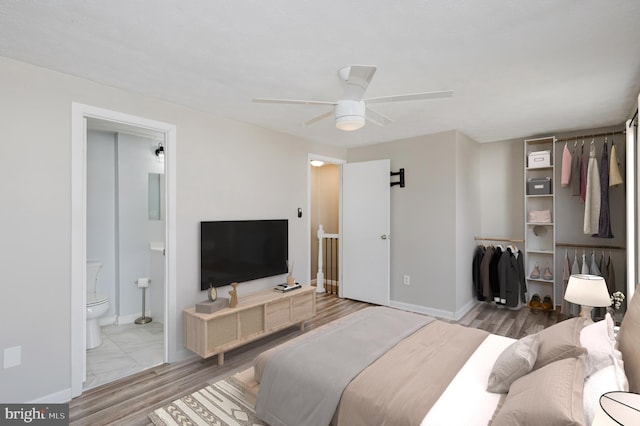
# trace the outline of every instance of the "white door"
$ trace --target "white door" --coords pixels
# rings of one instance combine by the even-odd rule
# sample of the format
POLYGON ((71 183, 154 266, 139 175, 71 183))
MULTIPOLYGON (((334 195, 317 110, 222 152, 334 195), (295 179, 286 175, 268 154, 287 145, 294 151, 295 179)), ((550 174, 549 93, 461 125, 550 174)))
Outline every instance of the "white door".
POLYGON ((390 295, 390 160, 381 160, 343 164, 343 171, 342 254, 343 252, 342 297, 383 305, 389 305, 390 295))

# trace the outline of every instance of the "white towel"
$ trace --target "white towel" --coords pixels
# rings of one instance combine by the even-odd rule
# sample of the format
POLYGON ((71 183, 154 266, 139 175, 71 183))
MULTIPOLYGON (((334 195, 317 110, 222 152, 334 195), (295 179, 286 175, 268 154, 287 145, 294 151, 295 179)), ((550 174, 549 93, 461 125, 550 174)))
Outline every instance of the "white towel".
POLYGON ((598 233, 599 227, 599 221, 601 202, 601 197, 600 176, 599 169, 596 157, 596 151, 595 144, 592 142, 590 149, 590 154, 588 164, 586 187, 585 209, 584 216, 584 234, 591 234, 598 233))

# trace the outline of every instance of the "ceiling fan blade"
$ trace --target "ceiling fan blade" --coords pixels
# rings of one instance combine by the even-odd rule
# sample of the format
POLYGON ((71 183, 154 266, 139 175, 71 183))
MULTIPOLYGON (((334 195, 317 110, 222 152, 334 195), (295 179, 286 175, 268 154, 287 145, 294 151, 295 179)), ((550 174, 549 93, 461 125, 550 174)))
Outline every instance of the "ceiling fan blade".
POLYGON ((309 120, 304 123, 305 126, 308 126, 320 121, 325 118, 332 116, 334 112, 333 111, 329 111, 325 113, 324 113, 309 120))
POLYGON ((369 108, 366 108, 366 120, 371 121, 371 122, 380 126, 384 126, 384 125, 392 123, 393 121, 392 119, 376 111, 369 108))
MULTIPOLYGON (((346 67, 348 70, 348 75, 345 80, 346 84, 343 99, 361 101, 364 94, 376 71, 376 67, 372 66, 356 65, 352 65, 354 66, 346 67)), ((339 75, 343 76, 346 70, 344 68, 339 71, 339 75)))
POLYGON ((453 96, 453 90, 445 90, 447 91, 428 92, 398 95, 387 96, 365 99, 365 103, 373 103, 392 102, 401 101, 424 100, 437 99, 448 98, 453 96))
POLYGON ((302 100, 283 99, 263 98, 254 98, 252 101, 255 103, 264 103, 287 104, 296 104, 317 105, 335 105, 337 102, 324 101, 302 100))

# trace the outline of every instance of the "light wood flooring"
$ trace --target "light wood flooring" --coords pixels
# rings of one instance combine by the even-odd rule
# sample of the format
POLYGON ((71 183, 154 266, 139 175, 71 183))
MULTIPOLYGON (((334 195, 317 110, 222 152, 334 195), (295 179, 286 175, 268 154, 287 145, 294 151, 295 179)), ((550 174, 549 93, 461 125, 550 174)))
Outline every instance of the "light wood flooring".
MULTIPOLYGON (((224 366, 218 366, 216 355, 206 360, 196 357, 171 364, 165 364, 87 391, 70 402, 70 425, 149 425, 148 413, 182 396, 250 367, 253 358, 262 352, 282 342, 290 339, 302 333, 298 327, 293 327, 226 353, 224 366)), ((547 312, 533 311, 525 307, 516 311, 500 308, 492 304, 479 303, 457 323, 468 326, 483 329, 492 333, 517 338, 534 333, 563 319, 556 311, 547 312)), ((370 305, 365 303, 339 298, 334 295, 317 295, 317 316, 305 323, 305 330, 310 330, 370 305)))

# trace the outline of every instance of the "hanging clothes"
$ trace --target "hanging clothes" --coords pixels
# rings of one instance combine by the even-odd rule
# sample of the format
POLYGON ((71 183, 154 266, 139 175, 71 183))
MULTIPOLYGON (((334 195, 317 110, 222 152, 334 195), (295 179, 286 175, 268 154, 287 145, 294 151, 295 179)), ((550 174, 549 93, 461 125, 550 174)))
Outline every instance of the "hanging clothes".
POLYGON ((587 170, 584 149, 584 140, 581 145, 580 164, 580 197, 583 203, 586 199, 586 192, 587 170))
POLYGON ((572 179, 570 179, 571 187, 571 194, 574 196, 580 196, 580 187, 581 183, 580 172, 580 155, 578 151, 577 144, 577 140, 576 140, 573 147, 571 169, 571 173, 572 179))
POLYGON ((617 289, 616 286, 615 273, 610 253, 608 259, 607 263, 608 279, 606 282, 609 293, 611 294, 616 291, 621 291, 625 292, 627 290, 625 289, 617 289))
POLYGON ((571 169, 572 159, 571 155, 566 142, 563 149, 562 159, 561 182, 561 186, 566 187, 568 186, 570 181, 571 175, 571 169))
POLYGON ((590 271, 588 263, 586 258, 586 254, 583 253, 582 256, 582 264, 581 273, 587 275, 588 275, 590 271))
POLYGON ((482 294, 485 301, 490 301, 492 298, 489 271, 489 267, 495 248, 491 245, 486 247, 485 251, 480 267, 480 274, 482 285, 482 294))
POLYGON ((485 300, 483 295, 481 277, 481 264, 483 257, 485 253, 485 247, 482 245, 478 245, 474 253, 472 264, 472 274, 473 288, 476 295, 477 300, 481 301, 485 300))
POLYGON ((582 273, 578 262, 577 253, 577 249, 574 253, 574 259, 571 270, 571 274, 574 275, 582 273))
POLYGON ((600 212, 598 226, 598 232, 592 236, 603 238, 614 238, 611 228, 609 200, 609 169, 608 146, 606 138, 605 139, 601 158, 600 183, 601 196, 600 207, 600 212))
POLYGON ((601 275, 605 280, 605 282, 608 282, 608 268, 605 257, 604 250, 600 258, 599 267, 601 274, 601 275))
POLYGON ((499 304, 505 305, 510 308, 518 308, 521 300, 525 291, 524 276, 524 269, 523 264, 517 260, 522 257, 521 252, 512 246, 508 246, 501 256, 498 266, 499 292, 499 304), (522 269, 519 268, 522 264, 522 269))
POLYGON ((612 139, 612 144, 610 160, 609 175, 609 186, 611 187, 622 184, 623 182, 619 167, 619 162, 617 158, 617 154, 616 147, 612 139))
POLYGON ((517 257, 518 280, 520 285, 520 301, 522 304, 526 304, 528 289, 526 283, 524 261, 524 255, 522 251, 519 251, 519 255, 517 257))
POLYGON ((600 269, 599 269, 597 264, 596 257, 595 253, 592 253, 591 257, 590 274, 592 275, 601 276, 601 274, 600 269))
POLYGON ((585 210, 584 215, 584 225, 583 230, 585 234, 592 234, 598 232, 598 225, 600 213, 600 176, 599 169, 596 157, 596 151, 595 144, 592 140, 590 148, 586 186, 585 210))
POLYGON ((500 290, 498 270, 498 265, 503 254, 502 246, 497 246, 495 249, 489 265, 489 278, 491 290, 491 297, 489 300, 493 299, 496 303, 500 301, 500 290))

